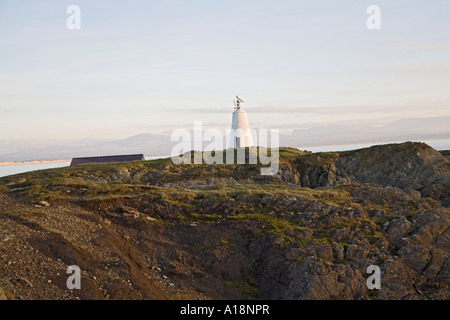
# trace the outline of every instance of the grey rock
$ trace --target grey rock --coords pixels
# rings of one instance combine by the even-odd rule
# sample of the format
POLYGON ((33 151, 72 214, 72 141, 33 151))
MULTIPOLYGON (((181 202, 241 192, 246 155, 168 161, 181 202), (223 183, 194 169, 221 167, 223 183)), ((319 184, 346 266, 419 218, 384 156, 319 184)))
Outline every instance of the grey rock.
POLYGON ((334 259, 338 260, 343 260, 344 258, 344 246, 340 244, 336 243, 333 243, 332 248, 333 246, 333 255, 334 259))
POLYGON ((345 255, 346 259, 363 259, 367 256, 369 249, 369 245, 363 242, 359 242, 356 244, 354 243, 349 245, 347 249, 346 250, 345 255))
POLYGON ((365 186, 361 188, 353 191, 352 194, 356 199, 358 201, 364 203, 372 203, 378 205, 385 205, 387 204, 400 205, 405 202, 416 200, 420 198, 420 193, 412 190, 408 190, 409 194, 403 190, 399 188, 389 186, 383 187, 365 186))
POLYGON ((385 238, 381 237, 374 242, 374 246, 380 250, 380 251, 384 253, 388 253, 389 251, 389 247, 390 247, 389 243, 385 238))
POLYGON ((341 241, 351 236, 351 233, 349 229, 345 227, 338 229, 333 233, 332 238, 336 241, 341 241))
POLYGON ((365 286, 365 280, 362 275, 358 270, 354 270, 348 265, 335 265, 323 260, 319 261, 311 257, 299 262, 293 263, 290 268, 289 278, 290 280, 288 288, 283 293, 281 297, 283 299, 341 299, 360 299, 366 297, 367 293, 365 286))
POLYGON ((419 296, 415 288, 415 283, 423 281, 418 275, 414 275, 414 272, 406 266, 402 260, 397 257, 394 257, 387 260, 381 268, 381 289, 376 293, 378 299, 394 300, 413 299, 420 299, 420 293, 419 296))
POLYGON ((427 264, 431 259, 431 255, 428 249, 424 248, 423 246, 415 245, 407 245, 398 251, 399 256, 405 260, 405 264, 413 270, 421 274, 427 264))
POLYGON ((314 246, 309 248, 309 251, 315 255, 318 259, 323 259, 331 262, 332 260, 333 262, 333 251, 332 246, 327 244, 323 244, 323 245, 314 246))
MULTIPOLYGON (((437 199, 448 199, 450 195, 450 163, 444 155, 423 143, 406 142, 399 144, 379 145, 364 149, 345 152, 324 154, 320 153, 309 154, 301 157, 295 162, 296 169, 300 176, 299 182, 302 186, 314 188, 342 184, 357 183, 375 185, 386 187, 395 187, 403 190, 404 194, 393 188, 391 193, 387 193, 382 197, 368 194, 368 199, 373 200, 380 204, 385 202, 412 199, 417 199, 418 195, 415 191, 419 191, 424 196, 431 196, 437 199)), ((361 193, 362 200, 366 197, 361 193)))
POLYGON ((392 242, 396 242, 403 238, 411 229, 412 225, 411 221, 410 223, 407 218, 403 216, 401 216, 401 217, 390 222, 387 228, 387 232, 386 236, 389 241, 392 242))
POLYGON ((294 261, 299 260, 305 257, 307 254, 305 251, 297 248, 292 248, 285 254, 285 258, 290 261, 294 261))
POLYGON ((422 273, 423 275, 427 277, 431 277, 435 276, 442 270, 445 260, 448 255, 448 251, 446 252, 442 250, 435 248, 434 248, 430 251, 431 255, 431 259, 427 265, 425 267, 422 273))

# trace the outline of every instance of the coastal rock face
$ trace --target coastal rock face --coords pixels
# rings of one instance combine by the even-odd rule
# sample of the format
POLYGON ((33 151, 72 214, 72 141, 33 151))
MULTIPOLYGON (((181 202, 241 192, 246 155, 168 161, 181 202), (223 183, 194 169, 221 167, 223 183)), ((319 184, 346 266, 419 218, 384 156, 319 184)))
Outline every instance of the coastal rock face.
POLYGON ((132 172, 127 168, 122 168, 105 177, 104 175, 89 177, 95 181, 102 181, 112 183, 144 184, 172 188, 203 188, 215 186, 246 184, 275 184, 296 185, 309 188, 334 187, 344 185, 369 185, 373 187, 395 187, 409 194, 416 190, 422 197, 430 197, 444 202, 450 200, 450 162, 448 158, 448 151, 437 151, 423 143, 411 142, 374 146, 369 148, 344 152, 308 153, 297 156, 284 157, 282 152, 278 171, 275 175, 264 176, 260 175, 260 166, 242 165, 227 166, 223 165, 204 166, 188 165, 175 166, 168 164, 163 165, 157 170, 149 170, 137 168, 132 172))
POLYGON ((423 144, 405 143, 339 153, 305 153, 290 149, 281 149, 280 170, 275 176, 261 176, 259 165, 174 165, 169 159, 135 163, 64 168, 26 173, 0 179, 0 299, 311 299, 450 299, 450 209, 444 205, 448 200, 449 163, 445 156, 423 144), (67 268, 77 264, 82 271, 82 290, 67 290, 67 268), (366 283, 368 277, 367 268, 372 265, 381 267, 381 290, 368 290, 366 283))
POLYGON ((311 154, 297 159, 295 165, 300 174, 302 186, 313 188, 346 184, 350 182, 367 184, 379 186, 391 186, 406 190, 417 190, 424 196, 430 196, 441 199, 448 198, 450 194, 450 163, 444 155, 423 143, 406 142, 402 144, 381 145, 359 150, 330 154, 311 154))
POLYGON ((444 150, 439 152, 441 153, 441 154, 446 157, 446 159, 450 161, 450 150, 444 150))

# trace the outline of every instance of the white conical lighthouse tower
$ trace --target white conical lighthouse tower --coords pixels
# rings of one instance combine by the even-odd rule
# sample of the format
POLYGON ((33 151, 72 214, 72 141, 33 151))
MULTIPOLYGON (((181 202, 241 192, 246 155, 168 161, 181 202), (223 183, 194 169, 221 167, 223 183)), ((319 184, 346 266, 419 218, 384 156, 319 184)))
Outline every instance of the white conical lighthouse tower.
POLYGON ((253 141, 251 132, 247 116, 247 114, 240 106, 244 101, 237 96, 235 101, 234 99, 235 109, 232 114, 231 139, 231 147, 236 148, 250 147, 253 146, 253 141))

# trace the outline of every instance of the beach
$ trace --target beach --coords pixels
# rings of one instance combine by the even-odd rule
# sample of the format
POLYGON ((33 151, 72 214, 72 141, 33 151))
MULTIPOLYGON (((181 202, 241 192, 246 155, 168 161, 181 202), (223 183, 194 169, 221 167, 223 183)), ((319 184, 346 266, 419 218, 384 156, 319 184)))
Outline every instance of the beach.
POLYGON ((35 164, 52 163, 67 162, 72 160, 68 160, 67 159, 63 160, 43 160, 29 161, 25 161, 7 162, 0 162, 0 166, 20 165, 31 164, 35 164))

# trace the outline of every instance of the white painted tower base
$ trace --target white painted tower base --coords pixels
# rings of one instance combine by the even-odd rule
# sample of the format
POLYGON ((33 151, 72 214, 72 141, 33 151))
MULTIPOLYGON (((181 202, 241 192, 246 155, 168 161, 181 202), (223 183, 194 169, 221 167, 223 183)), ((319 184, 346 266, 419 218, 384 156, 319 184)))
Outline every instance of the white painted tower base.
POLYGON ((253 141, 251 132, 246 112, 240 108, 237 108, 232 114, 232 123, 231 130, 232 128, 230 146, 234 148, 238 148, 249 147, 253 146, 253 141))

